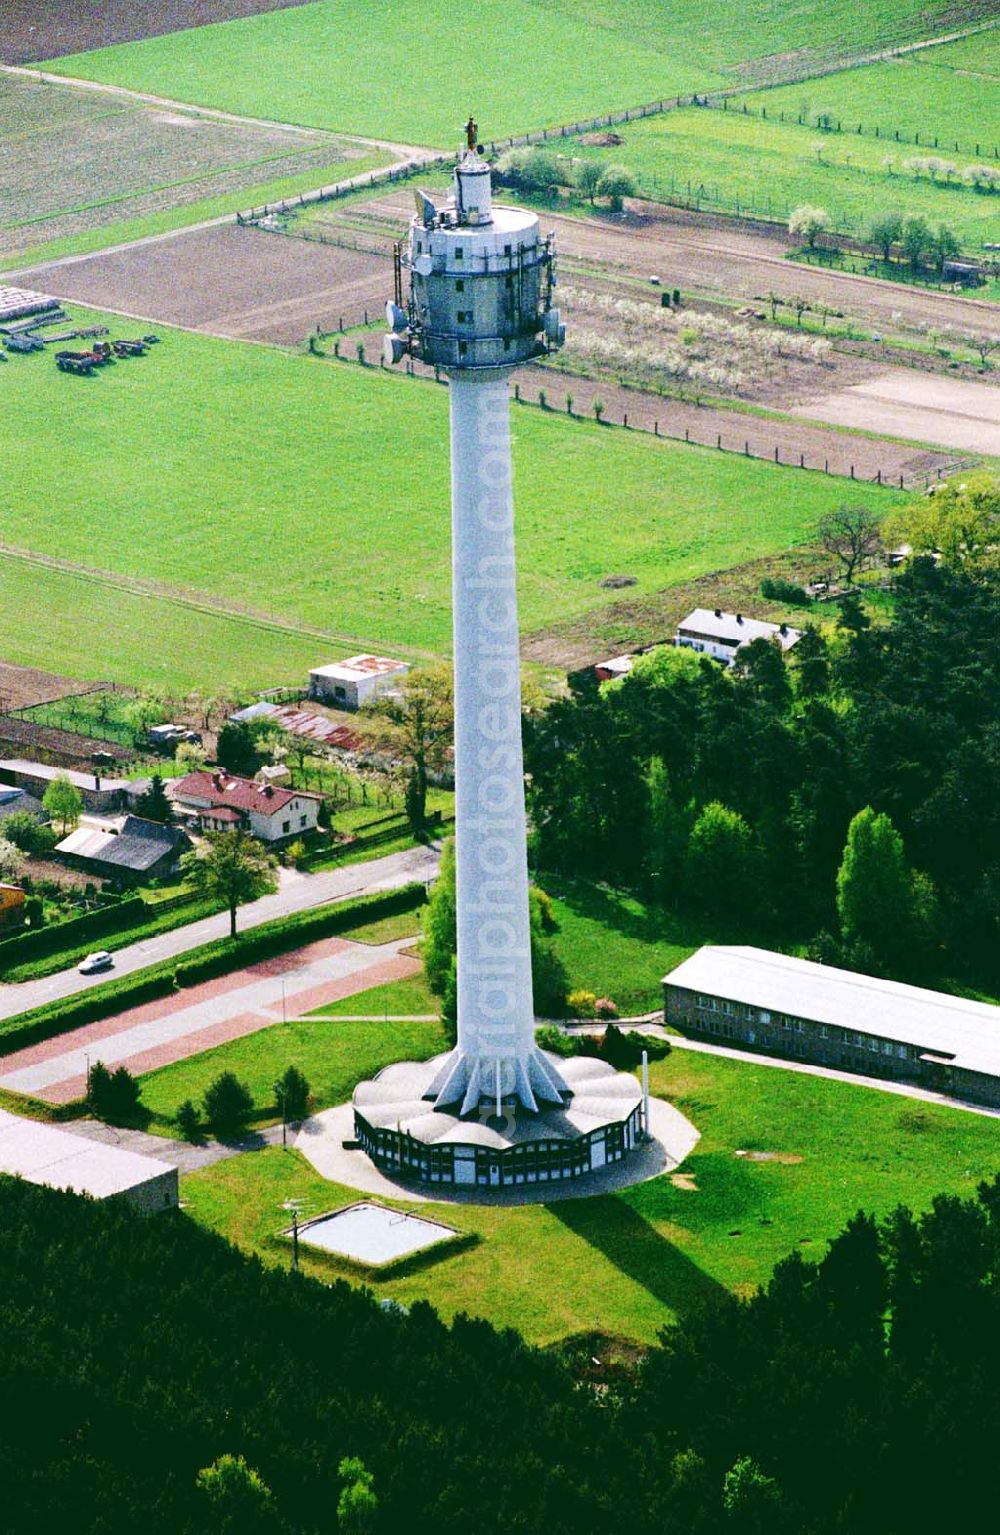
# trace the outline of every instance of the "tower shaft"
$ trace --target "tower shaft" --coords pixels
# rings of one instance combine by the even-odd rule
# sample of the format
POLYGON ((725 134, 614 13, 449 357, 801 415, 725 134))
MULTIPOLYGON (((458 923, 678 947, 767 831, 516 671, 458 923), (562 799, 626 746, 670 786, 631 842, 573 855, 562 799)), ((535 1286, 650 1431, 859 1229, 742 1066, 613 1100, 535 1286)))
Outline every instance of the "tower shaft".
POLYGON ((456 781, 456 859, 458 966, 458 1045, 434 1085, 439 1103, 463 1099, 463 1111, 513 1095, 526 1107, 535 1109, 537 1100, 560 1102, 561 1080, 535 1046, 520 701, 520 675, 507 370, 451 373, 450 377, 456 781))

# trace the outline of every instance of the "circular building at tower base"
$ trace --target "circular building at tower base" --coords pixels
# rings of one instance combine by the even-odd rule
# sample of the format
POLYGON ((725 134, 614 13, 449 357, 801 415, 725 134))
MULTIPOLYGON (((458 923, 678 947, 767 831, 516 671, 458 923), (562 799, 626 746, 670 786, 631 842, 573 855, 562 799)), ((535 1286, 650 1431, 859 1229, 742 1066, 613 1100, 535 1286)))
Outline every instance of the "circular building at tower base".
POLYGON ((468 1188, 492 1189, 569 1181, 623 1160, 642 1139, 642 1091, 636 1078, 593 1057, 581 1056, 557 1061, 571 1094, 565 1103, 532 1114, 515 1102, 503 1102, 499 1118, 493 1105, 484 1105, 476 1115, 460 1117, 457 1108, 435 1108, 427 1094, 445 1056, 425 1062, 402 1062, 385 1067, 376 1078, 359 1084, 353 1095, 354 1133, 359 1146, 388 1177, 468 1188))

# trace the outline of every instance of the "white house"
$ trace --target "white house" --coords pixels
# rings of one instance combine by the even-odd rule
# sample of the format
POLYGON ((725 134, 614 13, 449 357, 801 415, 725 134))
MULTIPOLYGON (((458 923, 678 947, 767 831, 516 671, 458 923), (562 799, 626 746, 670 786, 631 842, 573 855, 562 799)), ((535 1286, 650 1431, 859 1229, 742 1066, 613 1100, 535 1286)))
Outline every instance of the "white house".
POLYGON ((343 661, 310 670, 309 697, 339 708, 349 710, 357 710, 377 695, 394 690, 409 669, 408 663, 372 655, 358 655, 343 661))
POLYGON ((224 772, 203 770, 191 773, 174 784, 168 791, 178 811, 195 815, 203 831, 222 831, 242 828, 266 843, 274 844, 300 837, 316 829, 322 798, 318 794, 230 776, 224 772))
POLYGON ((776 624, 750 618, 740 613, 726 613, 717 608, 713 610, 699 608, 692 611, 677 627, 673 642, 706 654, 729 665, 739 650, 756 639, 775 640, 785 653, 801 638, 801 632, 784 623, 776 624))

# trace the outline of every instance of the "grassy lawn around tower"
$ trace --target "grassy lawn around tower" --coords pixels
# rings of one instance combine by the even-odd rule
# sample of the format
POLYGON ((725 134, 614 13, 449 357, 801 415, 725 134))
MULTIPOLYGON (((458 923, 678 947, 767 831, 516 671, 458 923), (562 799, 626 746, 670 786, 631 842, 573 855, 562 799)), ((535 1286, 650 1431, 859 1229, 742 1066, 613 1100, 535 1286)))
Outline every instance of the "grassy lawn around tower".
MULTIPOLYGON (((247 622, 145 598, 122 602, 84 584, 95 569, 146 580, 229 605, 320 628, 349 647, 446 654, 451 634, 447 392, 443 387, 367 368, 159 327, 164 342, 145 357, 79 380, 61 374, 44 354, 14 358, 4 366, 6 541, 85 567, 68 605, 30 598, 57 579, 0 558, 0 582, 40 617, 10 637, 9 659, 130 683, 266 685, 267 680, 297 681, 335 646, 261 629, 246 647, 222 639, 247 622)), ((637 597, 804 542, 825 510, 842 502, 848 490, 842 481, 523 406, 512 414, 522 632, 598 609, 609 601, 601 579, 623 571, 635 576, 637 597)), ((899 494, 869 485, 865 499, 888 512, 899 494)), ((129 334, 129 323, 110 319, 113 335, 129 334)))
MULTIPOLYGON (((862 15, 846 0, 812 0, 791 9, 783 0, 675 0, 667 10, 653 0, 564 0, 545 6, 534 0, 488 0, 463 14, 461 29, 447 0, 418 0, 405 28, 388 0, 320 0, 315 4, 195 29, 52 61, 45 66, 67 75, 113 83, 179 100, 259 117, 449 147, 456 141, 463 115, 478 103, 487 138, 521 132, 709 87, 724 79, 720 72, 751 59, 803 50, 797 64, 815 54, 824 61, 925 36, 956 21, 955 6, 940 0, 869 0, 862 15), (462 104, 439 88, 442 78, 462 81, 462 104), (566 68, 568 58, 587 60, 587 70, 566 68), (496 70, 498 42, 505 68, 496 70)), ((975 20, 988 8, 967 3, 960 20, 975 20)))
POLYGON ((224 1071, 231 1071, 250 1088, 256 1107, 251 1123, 257 1127, 281 1120, 272 1085, 293 1064, 308 1078, 316 1108, 326 1108, 348 1100, 357 1081, 373 1076, 390 1062, 408 1059, 423 1059, 447 1048, 440 1025, 435 1021, 410 1020, 387 1023, 314 1018, 278 1023, 206 1052, 142 1076, 142 1106, 153 1115, 151 1128, 161 1133, 177 1134, 172 1121, 181 1103, 189 1098, 199 1105, 208 1086, 224 1071))
MULTIPOLYGON (((822 1257, 827 1241, 859 1207, 883 1216, 901 1202, 921 1211, 938 1192, 969 1193, 1000 1166, 995 1120, 870 1089, 752 1064, 678 1050, 650 1069, 653 1091, 672 1100, 699 1127, 703 1138, 683 1166, 681 1186, 665 1176, 612 1197, 503 1209, 431 1202, 419 1210, 480 1238, 477 1246, 373 1286, 377 1293, 408 1303, 426 1297, 448 1317, 462 1310, 522 1329, 532 1341, 547 1343, 576 1332, 598 1328, 650 1343, 662 1325, 722 1286, 742 1291, 765 1280, 775 1262, 794 1248, 811 1258, 822 1257), (753 1161, 735 1152, 775 1153, 777 1159, 753 1161)), ((275 1149, 230 1160, 181 1180, 189 1214, 272 1263, 289 1264, 288 1246, 273 1239, 288 1223, 280 1204, 289 1197, 302 1198, 306 1217, 355 1201, 357 1192, 324 1181, 295 1152, 275 1149)), ((335 1261, 303 1250, 303 1268, 326 1279, 342 1271, 335 1261)))

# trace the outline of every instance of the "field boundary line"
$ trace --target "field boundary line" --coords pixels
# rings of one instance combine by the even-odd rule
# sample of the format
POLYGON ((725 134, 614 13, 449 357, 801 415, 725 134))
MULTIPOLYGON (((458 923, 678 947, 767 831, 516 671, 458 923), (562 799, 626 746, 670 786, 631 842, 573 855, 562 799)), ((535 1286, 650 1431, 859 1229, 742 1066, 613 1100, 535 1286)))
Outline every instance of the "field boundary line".
MULTIPOLYGON (((331 630, 251 609, 243 609, 209 593, 179 590, 146 578, 130 576, 87 566, 58 557, 0 542, 0 559, 7 559, 48 569, 57 573, 150 600, 163 601, 211 616, 245 624, 265 631, 286 633, 306 639, 316 639, 330 644, 379 648, 383 644, 357 635, 331 630)), ((395 645, 395 649, 416 658, 432 660, 438 659, 435 653, 410 646, 395 645)))

